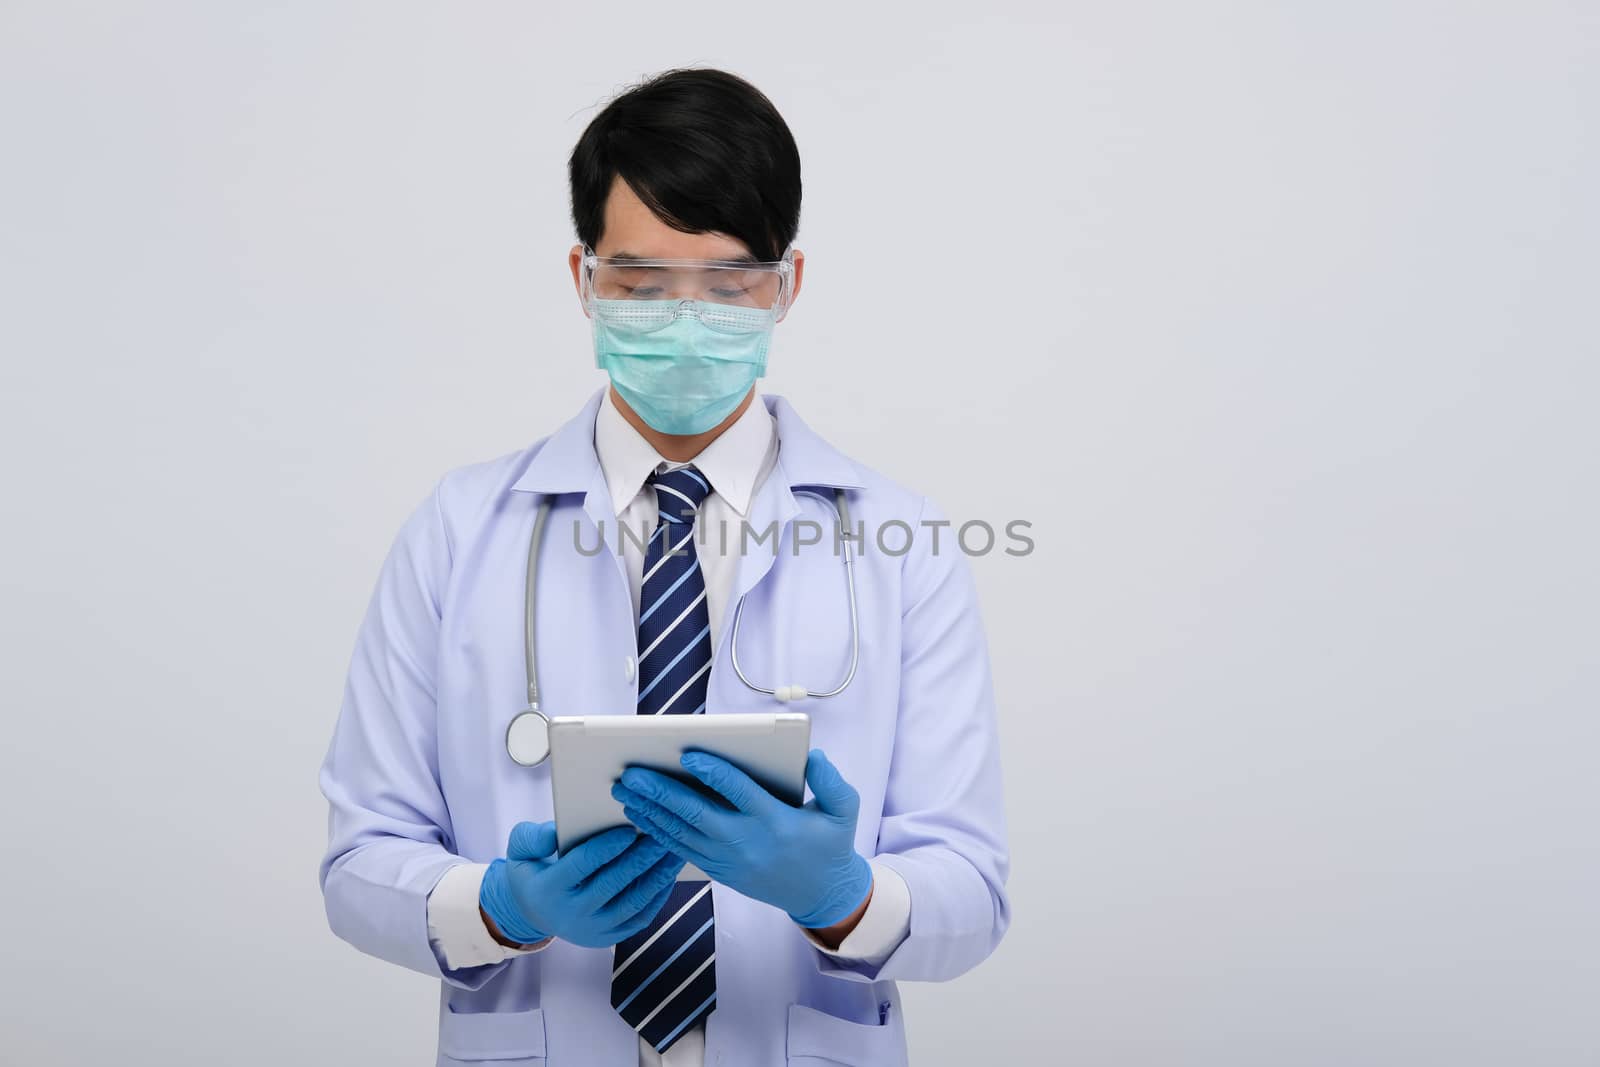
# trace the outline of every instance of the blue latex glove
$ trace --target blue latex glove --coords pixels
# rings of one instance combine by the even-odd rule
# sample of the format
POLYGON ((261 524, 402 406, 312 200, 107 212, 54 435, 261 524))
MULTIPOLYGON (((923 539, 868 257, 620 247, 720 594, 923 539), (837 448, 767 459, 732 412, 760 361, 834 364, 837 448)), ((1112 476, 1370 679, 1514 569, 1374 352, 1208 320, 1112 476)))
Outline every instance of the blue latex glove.
POLYGON ((519 822, 510 833, 506 857, 493 860, 484 876, 479 904, 506 939, 529 945, 551 935, 585 947, 609 947, 644 928, 665 904, 684 861, 657 842, 629 827, 617 827, 592 836, 555 860, 556 838, 554 822, 519 822))
POLYGON ((710 753, 691 751, 681 756, 682 766, 726 801, 726 805, 664 774, 641 767, 628 767, 612 790, 630 820, 650 836, 704 871, 708 876, 749 897, 778 907, 803 927, 820 928, 838 924, 858 908, 872 887, 871 865, 853 847, 860 797, 819 749, 810 750, 805 775, 815 799, 799 808, 777 799, 732 764, 710 753))

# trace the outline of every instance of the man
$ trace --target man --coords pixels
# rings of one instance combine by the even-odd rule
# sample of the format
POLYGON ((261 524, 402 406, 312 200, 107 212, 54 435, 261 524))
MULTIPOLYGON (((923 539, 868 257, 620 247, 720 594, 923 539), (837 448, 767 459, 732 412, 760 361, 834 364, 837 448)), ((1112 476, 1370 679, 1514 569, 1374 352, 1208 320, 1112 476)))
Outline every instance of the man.
POLYGON ((674 70, 618 96, 587 128, 569 160, 576 245, 568 258, 609 384, 568 424, 523 451, 447 473, 404 525, 384 565, 357 642, 341 712, 319 781, 330 805, 330 842, 319 872, 332 930, 362 950, 441 979, 439 1063, 723 1067, 805 1062, 886 1065, 907 1059, 897 979, 949 980, 992 952, 1009 925, 1006 848, 995 715, 987 654, 970 573, 945 521, 929 502, 846 458, 813 434, 781 398, 756 394, 773 331, 800 292, 805 257, 792 247, 802 195, 798 153, 784 120, 756 88, 720 70, 674 70), (507 756, 507 721, 525 700, 523 602, 530 534, 541 505, 549 510, 535 568, 540 704, 562 714, 710 714, 806 710, 813 723, 805 805, 784 803, 714 754, 684 757, 701 791, 645 768, 630 768, 612 788, 629 821, 556 855, 548 765, 522 766, 507 756), (839 538, 858 546, 850 600, 839 538), (841 492, 851 520, 843 528, 832 504, 841 492))

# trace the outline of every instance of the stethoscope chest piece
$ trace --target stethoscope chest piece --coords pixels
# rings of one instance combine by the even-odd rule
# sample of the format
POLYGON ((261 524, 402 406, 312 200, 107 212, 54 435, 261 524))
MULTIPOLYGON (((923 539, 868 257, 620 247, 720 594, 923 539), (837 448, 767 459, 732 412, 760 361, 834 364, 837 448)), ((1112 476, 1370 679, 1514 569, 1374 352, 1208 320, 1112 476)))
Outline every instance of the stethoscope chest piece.
POLYGON ((529 707, 514 717, 507 728, 506 747, 511 759, 519 765, 531 767, 541 763, 549 756, 549 720, 541 711, 529 707))

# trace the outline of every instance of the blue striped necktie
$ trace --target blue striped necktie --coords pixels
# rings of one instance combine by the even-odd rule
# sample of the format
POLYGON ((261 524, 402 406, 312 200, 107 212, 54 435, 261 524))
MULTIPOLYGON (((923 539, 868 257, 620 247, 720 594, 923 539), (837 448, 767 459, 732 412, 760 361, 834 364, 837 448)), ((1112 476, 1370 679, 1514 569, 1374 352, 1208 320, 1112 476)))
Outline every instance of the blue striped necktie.
MULTIPOLYGON (((661 516, 645 552, 638 633, 638 714, 693 714, 705 711, 712 646, 704 580, 694 550, 694 514, 711 489, 707 481, 692 465, 651 476, 661 516)), ((615 946, 611 994, 612 1007, 660 1053, 715 1007, 713 904, 709 881, 679 881, 651 925, 615 946)))

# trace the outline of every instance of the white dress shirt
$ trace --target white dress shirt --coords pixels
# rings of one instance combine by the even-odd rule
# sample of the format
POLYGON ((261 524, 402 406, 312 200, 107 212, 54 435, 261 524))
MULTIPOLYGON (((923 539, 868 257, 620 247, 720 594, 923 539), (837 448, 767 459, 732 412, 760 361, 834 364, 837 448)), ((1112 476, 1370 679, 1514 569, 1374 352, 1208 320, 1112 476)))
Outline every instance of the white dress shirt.
MULTIPOLYGON (((722 616, 735 581, 740 544, 739 527, 756 492, 774 466, 780 446, 775 421, 757 395, 744 413, 691 461, 713 488, 696 513, 695 551, 704 578, 711 633, 719 634, 722 616)), ((644 548, 658 520, 658 501, 646 481, 650 474, 688 465, 665 460, 622 416, 609 393, 598 410, 593 439, 619 525, 629 533, 606 529, 604 541, 614 549, 620 543, 636 618, 642 586, 644 548)), ((479 893, 487 864, 463 863, 448 870, 428 898, 428 929, 435 951, 450 969, 482 965, 538 951, 552 939, 524 948, 508 948, 492 938, 479 913, 479 893)), ((872 898, 859 923, 835 950, 827 948, 812 931, 796 927, 819 950, 837 958, 882 963, 909 932, 910 893, 902 876, 871 859, 874 881, 872 898)), ((662 1055, 640 1038, 639 1067, 704 1067, 704 1025, 689 1029, 662 1055)))

